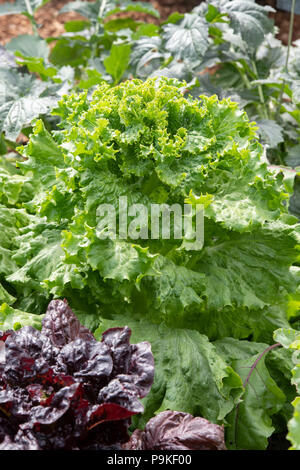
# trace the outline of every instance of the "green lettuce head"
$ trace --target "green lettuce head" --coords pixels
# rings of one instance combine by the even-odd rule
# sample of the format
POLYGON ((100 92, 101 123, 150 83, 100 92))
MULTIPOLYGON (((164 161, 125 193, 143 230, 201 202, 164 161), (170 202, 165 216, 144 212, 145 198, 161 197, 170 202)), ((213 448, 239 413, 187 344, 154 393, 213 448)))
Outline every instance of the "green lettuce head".
MULTIPOLYGON (((89 100, 86 92, 64 97, 55 113, 61 118, 60 130, 48 134, 41 121, 37 121, 31 140, 23 152, 27 159, 21 166, 24 176, 32 175, 36 186, 35 197, 24 205, 41 218, 39 224, 33 223, 34 247, 28 248, 28 233, 19 239, 19 252, 14 256, 21 268, 6 279, 20 290, 29 285, 32 290, 76 299, 77 304, 87 298, 102 316, 110 317, 117 313, 122 313, 175 327, 186 327, 198 330, 213 339, 230 335, 240 338, 253 334, 255 338, 270 337, 275 327, 286 327, 285 302, 296 287, 295 272, 290 269, 299 257, 297 220, 288 214, 289 186, 282 173, 272 173, 262 158, 262 148, 256 137, 256 127, 230 99, 219 101, 216 96, 201 96, 199 100, 189 97, 184 83, 164 78, 145 81, 133 80, 112 88, 108 85, 101 85, 89 100), (203 237, 199 243, 192 243, 186 233, 179 237, 151 233, 151 207, 161 205, 201 208, 203 237), (134 204, 142 210, 122 220, 120 201, 127 204, 128 214, 134 204), (114 211, 110 228, 106 226, 103 208, 114 211)), ((190 216, 191 227, 195 228, 196 216, 190 216)), ((171 215, 170 234, 176 224, 171 215)), ((189 217, 182 212, 183 227, 189 217)))
POLYGON ((0 294, 4 303, 0 320, 13 328, 29 324, 39 325, 37 313, 43 313, 51 297, 66 297, 82 323, 100 337, 106 328, 129 325, 132 329, 135 342, 150 341, 155 359, 155 380, 150 394, 144 399, 145 413, 137 424, 141 426, 156 413, 169 409, 193 414, 227 426, 227 443, 231 448, 264 449, 274 429, 273 415, 287 423, 294 394, 285 371, 291 370, 291 359, 281 354, 265 362, 264 352, 273 341, 273 330, 289 327, 289 316, 298 303, 299 227, 295 218, 288 213, 291 182, 282 171, 270 169, 263 157, 263 150, 256 137, 256 128, 234 102, 203 96, 198 101, 188 96, 187 84, 164 78, 144 81, 132 80, 115 87, 101 85, 90 98, 86 92, 64 97, 54 113, 61 118, 59 130, 48 132, 41 121, 36 121, 29 143, 22 151, 24 158, 18 174, 3 166, 0 176, 0 218, 1 232, 0 294), (10 183, 11 177, 17 183, 13 189, 10 183))

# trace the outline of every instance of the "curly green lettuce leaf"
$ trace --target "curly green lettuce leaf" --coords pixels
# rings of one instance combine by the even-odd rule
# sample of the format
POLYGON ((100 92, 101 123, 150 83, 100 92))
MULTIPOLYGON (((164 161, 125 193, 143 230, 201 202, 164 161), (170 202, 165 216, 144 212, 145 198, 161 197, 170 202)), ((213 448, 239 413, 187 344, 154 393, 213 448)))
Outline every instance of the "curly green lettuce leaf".
POLYGON ((300 332, 291 328, 282 328, 274 331, 274 340, 280 343, 283 347, 288 349, 294 351, 292 358, 294 366, 292 370, 292 378, 291 382, 296 388, 298 393, 300 393, 300 352, 299 354, 300 346, 300 332))
POLYGON ((35 188, 31 176, 24 176, 16 166, 18 159, 14 158, 10 159, 7 155, 0 158, 0 202, 6 206, 11 206, 20 207, 23 202, 27 202, 33 198, 35 188))
POLYGON ((16 298, 11 295, 3 286, 0 282, 0 303, 3 303, 12 304, 15 302, 16 298))
MULTIPOLYGON (((54 112, 61 118, 60 130, 50 135, 38 121, 32 137, 23 154, 29 159, 21 165, 24 176, 34 175, 39 187, 30 209, 47 218, 48 222, 61 227, 62 232, 59 270, 47 259, 51 269, 44 268, 45 277, 38 281, 54 295, 64 295, 64 272, 75 273, 80 277, 75 289, 89 289, 94 301, 102 307, 107 316, 118 312, 121 304, 126 312, 136 313, 155 323, 165 322, 169 326, 195 329, 214 339, 230 335, 243 339, 252 334, 256 338, 262 338, 261 329, 269 340, 275 328, 288 326, 285 311, 288 295, 295 293, 297 282, 290 268, 299 260, 299 228, 294 217, 288 214, 288 202, 291 190, 282 172, 270 171, 262 156, 262 149, 257 140, 254 126, 236 104, 227 99, 219 101, 216 96, 195 99, 184 95, 187 84, 165 78, 145 81, 133 80, 112 88, 105 84, 100 85, 89 101, 86 92, 65 97, 54 112), (98 207, 102 204, 111 204, 119 215, 119 198, 127 196, 128 206, 141 203, 148 209, 154 204, 204 205, 204 243, 192 249, 186 238, 165 240, 160 234, 158 240, 120 237, 102 240, 99 235, 105 228, 98 207)), ((22 272, 34 272, 28 263, 22 272)), ((23 279, 30 283, 31 273, 23 279)))
MULTIPOLYGON (((300 332, 291 328, 282 328, 274 331, 274 340, 279 342, 286 349, 293 352, 292 356, 291 375, 291 382, 296 388, 298 395, 300 392, 300 357, 299 353, 300 347, 300 332)), ((300 414, 300 397, 298 396, 292 403, 294 410, 293 416, 288 423, 288 428, 289 432, 287 436, 292 444, 291 450, 300 450, 300 422, 299 418, 300 414)))
POLYGON ((42 313, 52 292, 50 288, 45 283, 46 280, 56 279, 56 284, 62 284, 65 288, 70 286, 75 289, 84 287, 83 280, 81 274, 77 271, 75 266, 64 263, 64 253, 61 247, 61 234, 62 228, 53 224, 48 224, 42 219, 36 219, 35 223, 31 223, 16 239, 18 245, 15 249, 12 256, 12 261, 14 264, 14 270, 6 277, 6 281, 13 286, 17 293, 18 301, 18 308, 25 306, 35 313, 42 313))
POLYGON ((10 208, 0 205, 0 251, 1 255, 0 260, 0 274, 6 275, 14 271, 16 267, 16 264, 11 258, 13 250, 17 247, 17 245, 14 240, 20 233, 20 229, 28 224, 30 220, 30 216, 28 216, 24 210, 20 209, 10 208))
POLYGON ((35 328, 40 330, 42 326, 42 320, 44 315, 37 315, 21 311, 22 310, 15 309, 4 302, 0 307, 0 329, 5 331, 6 330, 16 330, 22 327, 27 326, 31 326, 35 328))
POLYGON ((22 169, 24 175, 28 175, 34 186, 35 191, 33 197, 26 205, 27 209, 37 211, 42 200, 44 200, 50 190, 59 186, 56 176, 56 169, 62 168, 65 166, 63 156, 59 148, 50 134, 46 129, 42 121, 38 120, 35 124, 33 133, 31 135, 30 140, 27 146, 19 149, 25 158, 26 161, 18 162, 18 166, 22 169))
POLYGON ((293 401, 292 405, 294 406, 294 413, 293 417, 289 422, 288 426, 289 432, 287 436, 290 441, 291 441, 292 445, 291 450, 300 450, 300 397, 298 397, 293 401))

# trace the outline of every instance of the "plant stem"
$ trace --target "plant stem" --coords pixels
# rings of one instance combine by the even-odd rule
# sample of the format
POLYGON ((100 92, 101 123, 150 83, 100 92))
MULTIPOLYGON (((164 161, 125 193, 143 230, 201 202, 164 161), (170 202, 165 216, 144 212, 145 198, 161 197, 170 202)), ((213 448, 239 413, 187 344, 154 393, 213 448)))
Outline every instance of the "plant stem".
POLYGON ((30 18, 30 19, 34 34, 37 35, 38 35, 38 32, 37 25, 34 18, 34 13, 31 5, 30 0, 25 0, 25 3, 28 14, 30 18))
MULTIPOLYGON (((261 103, 262 104, 263 112, 265 119, 267 119, 269 118, 265 100, 262 87, 259 83, 258 88, 258 90, 261 103)), ((251 60, 252 64, 253 70, 255 74, 257 79, 259 79, 257 69, 256 64, 254 60, 251 60)))
POLYGON ((251 89, 251 85, 249 80, 247 76, 247 72, 246 72, 243 67, 243 70, 239 67, 238 66, 234 67, 236 68, 240 75, 247 89, 249 90, 251 89))
POLYGON ((102 18, 103 13, 107 2, 107 0, 102 0, 99 11, 98 17, 102 18))
POLYGON ((30 1, 31 0, 25 0, 26 7, 29 15, 33 17, 34 16, 30 1))
POLYGON ((258 357, 255 361, 251 368, 249 373, 243 385, 244 389, 245 388, 253 372, 261 358, 271 350, 277 347, 281 346, 281 344, 279 343, 275 343, 264 350, 258 357))
POLYGON ((98 14, 97 22, 96 27, 96 34, 98 34, 99 30, 99 19, 98 21, 99 17, 101 20, 105 9, 105 8, 107 1, 108 0, 102 0, 100 6, 98 14))
MULTIPOLYGON (((288 72, 288 67, 290 52, 292 41, 294 25, 295 8, 295 4, 296 0, 292 0, 291 14, 290 19, 289 31, 288 44, 286 60, 285 65, 285 71, 288 72)), ((280 110, 282 103, 285 84, 285 80, 283 80, 280 93, 279 100, 277 108, 277 114, 280 114, 280 110)))
MULTIPOLYGON (((262 357, 270 351, 276 348, 281 346, 281 344, 279 343, 275 343, 264 350, 257 358, 251 367, 246 379, 245 380, 242 387, 246 388, 252 374, 262 357)), ((235 446, 237 442, 237 428, 239 413, 239 403, 236 407, 235 426, 235 446)))

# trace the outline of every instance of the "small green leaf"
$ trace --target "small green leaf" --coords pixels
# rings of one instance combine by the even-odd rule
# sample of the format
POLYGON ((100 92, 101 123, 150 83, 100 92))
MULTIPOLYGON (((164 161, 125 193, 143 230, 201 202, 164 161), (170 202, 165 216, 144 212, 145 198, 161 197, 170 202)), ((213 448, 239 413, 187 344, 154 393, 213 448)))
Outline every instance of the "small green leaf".
POLYGON ((56 44, 52 50, 49 59, 53 64, 59 66, 70 65, 74 67, 81 65, 85 65, 87 59, 91 53, 89 45, 84 43, 83 41, 69 41, 66 39, 60 39, 56 44))
POLYGON ((225 6, 225 10, 228 14, 231 20, 231 24, 235 32, 240 33, 243 39, 249 48, 256 48, 262 43, 265 37, 266 33, 273 31, 274 23, 268 16, 268 12, 275 12, 275 10, 268 6, 262 6, 251 0, 234 0, 230 2, 226 2, 225 6))
POLYGON ((29 57, 31 58, 24 58, 17 60, 17 63, 23 66, 26 66, 29 71, 33 73, 35 73, 39 75, 41 79, 46 81, 50 78, 54 78, 57 74, 58 72, 56 68, 55 67, 47 66, 45 65, 45 61, 41 58, 29 57))
POLYGON ((154 16, 154 17, 159 18, 160 16, 159 12, 149 3, 137 1, 133 2, 130 0, 122 0, 122 2, 110 2, 113 3, 118 3, 118 5, 113 7, 110 7, 110 5, 107 7, 105 16, 108 16, 113 15, 117 13, 124 12, 136 12, 148 14, 154 16))
POLYGON ((66 32, 78 32, 83 30, 89 27, 90 26, 90 22, 89 21, 79 20, 73 20, 66 22, 64 25, 66 32))
POLYGON ((213 5, 212 4, 208 4, 208 11, 206 15, 205 16, 206 20, 210 23, 220 22, 224 22, 223 17, 224 15, 220 13, 218 9, 213 5))
POLYGON ((175 24, 177 23, 184 18, 184 14, 177 12, 175 12, 170 15, 169 16, 163 23, 162 21, 162 25, 167 24, 175 24))
POLYGON ((265 119, 263 120, 257 120, 256 122, 259 127, 258 132, 262 138, 263 143, 267 143, 270 148, 275 148, 280 143, 284 141, 283 127, 278 124, 273 120, 265 119))
POLYGON ((146 36, 150 37, 157 36, 159 33, 159 28, 158 26, 151 23, 146 23, 141 25, 140 25, 137 30, 132 36, 133 39, 136 40, 140 39, 141 37, 146 36))
POLYGON ((163 36, 166 42, 165 46, 167 50, 171 52, 174 57, 178 59, 183 59, 198 60, 202 58, 208 47, 208 26, 198 15, 192 14, 186 14, 183 20, 178 24, 168 24, 163 27, 163 36))
MULTIPOLYGON (((104 27, 105 31, 116 32, 125 29, 129 29, 133 31, 137 30, 140 24, 140 23, 135 21, 131 18, 116 18, 109 21, 105 22, 104 27)), ((156 25, 149 24, 149 26, 154 26, 156 25)))
POLYGON ((85 69, 85 74, 82 78, 78 85, 78 87, 84 89, 88 89, 94 86, 99 85, 104 81, 103 77, 102 76, 97 70, 93 69, 85 69))
POLYGON ((6 45, 6 49, 12 52, 21 57, 40 58, 47 59, 49 54, 49 49, 46 41, 38 37, 31 35, 26 34, 24 35, 20 35, 13 39, 6 45))
POLYGON ((104 65, 107 72, 111 75, 114 80, 114 84, 116 84, 120 81, 124 74, 128 66, 130 57, 131 49, 130 45, 122 44, 120 45, 113 45, 111 49, 110 54, 104 61, 104 65))

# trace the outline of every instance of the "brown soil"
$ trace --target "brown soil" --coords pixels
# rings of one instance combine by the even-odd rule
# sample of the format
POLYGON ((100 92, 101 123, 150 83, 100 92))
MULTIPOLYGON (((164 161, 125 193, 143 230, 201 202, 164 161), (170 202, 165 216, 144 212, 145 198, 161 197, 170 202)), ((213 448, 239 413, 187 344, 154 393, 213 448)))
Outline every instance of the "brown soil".
MULTIPOLYGON (((41 36, 45 38, 52 36, 58 36, 64 32, 64 28, 63 26, 66 21, 82 18, 79 14, 71 12, 72 13, 57 14, 63 5, 69 2, 71 0, 50 0, 44 7, 40 8, 36 14, 36 21, 41 26, 39 30, 41 36)), ((0 44, 4 45, 11 39, 21 34, 31 34, 32 30, 29 19, 22 15, 8 15, 0 17, 0 44)), ((165 19, 173 12, 176 11, 185 12, 190 10, 200 2, 197 0, 190 0, 186 1, 182 0, 178 0, 175 2, 171 0, 151 0, 152 5, 159 10, 163 21, 165 19)), ((146 17, 146 15, 137 15, 145 21, 153 21, 152 17, 146 17)), ((0 4, 5 2, 6 0, 0 0, 0 4)), ((15 0, 8 0, 12 3, 15 0)), ((132 16, 136 17, 136 13, 132 16)))
MULTIPOLYGON (((281 11, 277 10, 276 13, 271 13, 270 15, 275 21, 275 25, 279 28, 279 32, 278 37, 282 40, 284 44, 288 43, 289 28, 290 20, 290 13, 285 11, 281 11)), ((300 15, 295 15, 293 34, 293 41, 300 39, 300 15)), ((268 0, 264 1, 259 1, 258 3, 271 6, 276 10, 276 0, 268 0)))
MULTIPOLYGON (((60 8, 71 0, 52 0, 43 7, 36 13, 36 19, 40 27, 40 33, 42 37, 57 36, 64 32, 64 22, 71 20, 81 18, 78 14, 72 12, 59 15, 58 12, 60 8)), ((0 44, 5 44, 11 39, 21 34, 29 34, 33 32, 29 21, 24 15, 8 15, 0 17, 0 44)), ((184 12, 189 11, 195 6, 200 3, 200 0, 148 0, 160 11, 162 20, 166 19, 174 11, 184 12)), ((279 36, 286 45, 288 38, 289 21, 290 15, 286 12, 278 11, 274 14, 270 15, 275 18, 275 23, 280 29, 279 36)), ((293 40, 300 39, 300 15, 296 15, 295 22, 293 40)), ((267 0, 265 1, 260 1, 260 3, 275 6, 276 0, 267 0)), ((142 15, 142 19, 146 21, 153 21, 153 18, 142 15)), ((0 4, 5 2, 5 0, 0 0, 0 4)), ((11 3, 15 0, 9 0, 11 3)))
MULTIPOLYGON (((40 8, 35 17, 37 22, 41 26, 39 30, 41 36, 43 37, 58 36, 64 32, 63 24, 67 21, 79 18, 81 16, 72 12, 58 15, 58 12, 68 0, 52 0, 43 7, 40 8)), ((29 19, 22 15, 8 15, 0 17, 0 44, 5 44, 10 40, 15 37, 22 34, 32 34, 32 28, 29 19)), ((0 0, 0 4, 5 2, 5 0, 0 0)), ((9 0, 11 4, 14 1, 9 0)))

